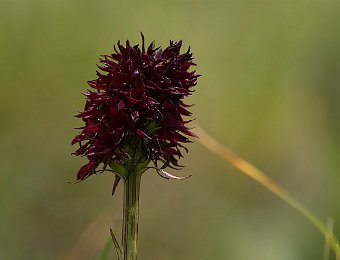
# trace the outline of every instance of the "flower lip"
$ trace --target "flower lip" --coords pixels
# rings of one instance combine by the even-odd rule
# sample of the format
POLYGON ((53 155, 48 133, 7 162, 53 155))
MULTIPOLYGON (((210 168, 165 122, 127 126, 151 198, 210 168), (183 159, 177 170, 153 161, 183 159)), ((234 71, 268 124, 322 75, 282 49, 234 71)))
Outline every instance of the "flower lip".
POLYGON ((80 128, 82 132, 74 137, 72 144, 79 143, 80 148, 73 153, 78 156, 86 156, 90 161, 79 169, 77 180, 83 180, 96 172, 101 163, 103 172, 108 164, 126 164, 127 160, 136 162, 148 160, 153 161, 156 166, 158 161, 162 162, 164 167, 179 167, 178 159, 183 157, 182 150, 189 151, 182 145, 191 142, 186 136, 196 137, 186 125, 192 120, 184 120, 183 117, 192 115, 187 109, 191 106, 184 103, 183 99, 192 93, 199 75, 194 71, 189 71, 191 66, 196 66, 189 48, 187 52, 181 54, 182 41, 175 42, 171 41, 168 47, 164 49, 156 48, 153 41, 146 49, 144 35, 142 34, 142 44, 140 50, 139 45, 131 46, 128 40, 124 47, 119 41, 114 48, 115 52, 107 55, 101 55, 99 69, 97 73, 97 79, 88 81, 90 89, 82 93, 86 98, 86 103, 83 111, 75 116, 84 120, 85 126, 80 128))

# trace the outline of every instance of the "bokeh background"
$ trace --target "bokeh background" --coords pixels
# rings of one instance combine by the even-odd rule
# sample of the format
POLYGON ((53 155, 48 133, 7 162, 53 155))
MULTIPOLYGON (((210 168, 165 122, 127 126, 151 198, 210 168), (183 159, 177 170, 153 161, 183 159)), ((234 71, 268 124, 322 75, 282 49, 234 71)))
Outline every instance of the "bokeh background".
MULTIPOLYGON (((106 173, 76 185, 69 184, 84 160, 70 155, 75 148, 69 144, 82 122, 72 116, 83 108, 84 98, 79 92, 86 90, 86 81, 94 78, 99 55, 112 52, 114 43, 128 39, 133 43, 140 43, 140 31, 144 32, 147 43, 156 39, 156 45, 165 46, 170 39, 183 39, 185 48, 191 45, 201 78, 194 95, 190 97, 197 123, 221 142, 227 145, 263 170, 322 218, 334 217, 335 233, 340 235, 340 134, 340 2, 336 0, 268 0, 172 1, 0 0, 0 221, 0 259, 96 259, 109 235, 110 226, 120 238, 122 186, 113 199, 110 194, 114 176, 106 173)), ((181 171, 172 173, 183 176, 193 174, 186 181, 166 181, 152 171, 145 173, 142 183, 139 252, 140 259, 156 260, 195 259, 317 260, 322 258, 324 239, 314 227, 299 214, 259 185, 242 175, 196 142, 189 146, 190 152, 182 162, 186 167, 181 171)))

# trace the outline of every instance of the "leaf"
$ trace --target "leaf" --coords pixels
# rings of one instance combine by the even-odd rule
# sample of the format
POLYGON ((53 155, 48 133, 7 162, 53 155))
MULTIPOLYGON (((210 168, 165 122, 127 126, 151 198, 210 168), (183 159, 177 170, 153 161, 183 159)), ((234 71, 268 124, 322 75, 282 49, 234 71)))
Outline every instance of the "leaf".
POLYGON ((113 162, 112 163, 111 161, 109 165, 112 170, 116 173, 117 173, 117 175, 125 180, 127 178, 128 172, 127 167, 124 165, 113 162))
POLYGON ((121 178, 117 175, 115 175, 115 179, 113 185, 112 192, 112 196, 114 196, 114 194, 121 178))
POLYGON ((152 160, 146 159, 145 160, 137 164, 136 169, 136 171, 141 172, 145 172, 143 171, 147 170, 147 166, 150 162, 152 160))
POLYGON ((112 255, 109 253, 112 252, 113 246, 114 244, 116 255, 117 253, 118 260, 121 260, 122 258, 122 251, 116 238, 111 228, 110 227, 110 232, 111 236, 106 242, 104 247, 98 259, 99 260, 107 260, 111 259, 112 255))
POLYGON ((122 251, 116 238, 111 228, 110 227, 110 232, 112 240, 114 244, 116 253, 118 258, 118 260, 120 260, 122 256, 122 251))

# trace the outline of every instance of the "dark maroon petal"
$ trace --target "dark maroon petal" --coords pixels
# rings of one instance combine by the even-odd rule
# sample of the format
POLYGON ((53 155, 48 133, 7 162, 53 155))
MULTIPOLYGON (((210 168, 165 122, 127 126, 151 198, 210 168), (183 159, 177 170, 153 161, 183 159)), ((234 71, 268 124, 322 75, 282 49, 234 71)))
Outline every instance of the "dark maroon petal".
POLYGON ((82 133, 78 135, 72 140, 71 144, 73 145, 77 143, 87 139, 87 136, 83 133, 82 133))
POLYGON ((82 145, 73 153, 72 154, 76 155, 81 156, 85 155, 90 146, 90 143, 85 143, 87 144, 82 145))
POLYGON ((98 125, 89 125, 85 127, 84 131, 89 132, 98 132, 100 129, 98 125))
POLYGON ((131 105, 132 104, 133 105, 140 104, 144 101, 142 100, 138 100, 131 97, 129 97, 127 98, 131 105))
POLYGON ((189 116, 193 114, 186 109, 180 106, 177 107, 179 113, 182 115, 189 116))
POLYGON ((88 176, 90 175, 90 173, 94 171, 96 163, 95 161, 90 161, 90 162, 81 167, 79 171, 78 170, 77 178, 78 180, 82 180, 88 176))
POLYGON ((170 46, 167 47, 163 52, 162 57, 167 58, 173 57, 179 55, 180 49, 182 45, 182 41, 181 41, 174 43, 170 42, 170 46))
POLYGON ((135 86, 132 90, 131 95, 132 98, 137 100, 141 100, 143 99, 145 94, 144 89, 145 89, 144 84, 142 80, 143 79, 138 78, 135 83, 135 86))
POLYGON ((141 107, 146 108, 150 108, 155 105, 157 105, 160 103, 156 101, 158 100, 156 100, 150 97, 146 97, 144 101, 143 102, 143 106, 141 107))
POLYGON ((120 101, 119 102, 117 108, 119 110, 121 110, 127 108, 127 107, 126 103, 122 100, 120 101))
POLYGON ((112 78, 110 83, 108 84, 110 88, 111 87, 115 89, 119 89, 122 88, 126 80, 127 76, 125 73, 117 72, 119 73, 115 73, 113 78, 112 78))
POLYGON ((156 89, 156 90, 160 89, 158 85, 154 82, 150 80, 146 80, 145 85, 147 88, 156 89))

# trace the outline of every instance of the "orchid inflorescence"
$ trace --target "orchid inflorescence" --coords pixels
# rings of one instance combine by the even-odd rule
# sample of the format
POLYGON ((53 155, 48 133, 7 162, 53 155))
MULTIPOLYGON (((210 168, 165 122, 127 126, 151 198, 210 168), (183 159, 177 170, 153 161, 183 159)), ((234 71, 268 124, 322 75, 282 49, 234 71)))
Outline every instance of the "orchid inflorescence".
POLYGON ((187 52, 181 54, 182 41, 175 42, 171 41, 169 46, 163 50, 155 47, 153 41, 146 50, 143 33, 141 49, 139 45, 131 46, 128 40, 124 46, 118 41, 113 54, 102 55, 98 66, 97 79, 88 81, 89 89, 84 94, 87 100, 83 111, 76 116, 85 122, 85 126, 80 128, 82 132, 73 139, 72 144, 79 143, 79 147, 73 154, 80 156, 86 156, 89 161, 81 167, 76 178, 81 181, 97 172, 97 168, 102 164, 101 172, 108 168, 124 177, 129 168, 140 167, 147 168, 148 162, 153 162, 158 172, 167 173, 163 170, 167 167, 176 168, 180 167, 177 160, 182 157, 182 151, 189 151, 182 145, 191 141, 187 138, 194 135, 186 125, 192 120, 184 120, 183 116, 191 116, 187 105, 182 100, 193 92, 192 87, 196 85, 196 81, 199 76, 195 71, 189 71, 190 67, 195 65, 189 48, 187 52), (158 166, 159 161, 162 165, 158 166))

